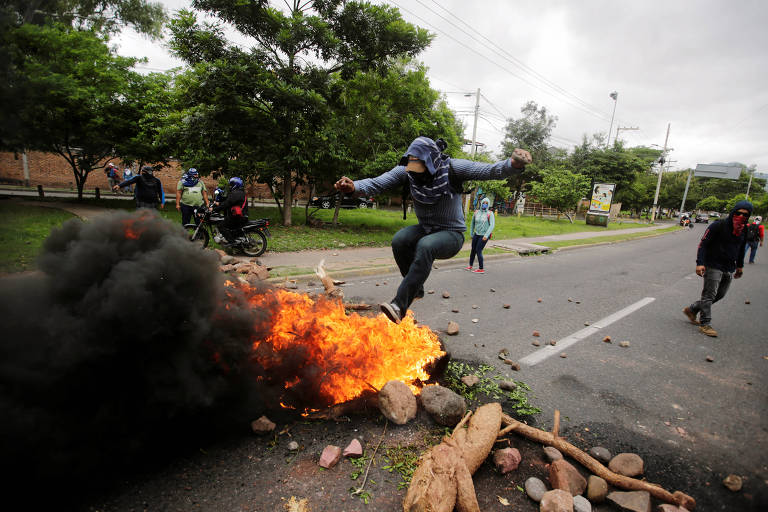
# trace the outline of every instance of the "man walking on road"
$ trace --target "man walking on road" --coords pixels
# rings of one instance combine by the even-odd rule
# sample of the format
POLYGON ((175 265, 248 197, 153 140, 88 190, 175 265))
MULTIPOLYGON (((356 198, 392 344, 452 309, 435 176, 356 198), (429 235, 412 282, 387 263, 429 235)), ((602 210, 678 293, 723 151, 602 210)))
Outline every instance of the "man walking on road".
POLYGON ((403 278, 393 301, 379 305, 382 311, 393 323, 400 323, 414 299, 424 297, 423 285, 430 273, 434 259, 448 259, 456 255, 463 245, 466 227, 461 197, 463 182, 469 180, 496 180, 520 173, 531 160, 529 152, 515 148, 512 158, 492 164, 451 158, 441 152, 445 149, 445 141, 439 140, 440 145, 428 137, 418 137, 411 144, 396 167, 377 177, 354 181, 344 176, 333 186, 343 193, 370 196, 390 190, 409 186, 419 224, 404 227, 394 235, 392 242, 393 255, 403 278))
MULTIPOLYGON (((750 264, 754 264, 755 256, 758 249, 758 244, 763 247, 764 237, 764 227, 761 223, 763 219, 759 216, 756 216, 753 223, 749 224, 747 228, 746 241, 747 243, 744 251, 750 252, 749 261, 750 264)), ((745 259, 746 257, 746 252, 745 253, 745 259)))
POLYGON ((746 226, 754 205, 747 201, 738 201, 727 218, 716 221, 707 228, 699 244, 696 261, 696 274, 705 278, 700 299, 682 310, 691 323, 699 324, 699 331, 708 336, 717 337, 718 333, 711 325, 711 306, 725 296, 733 278, 737 279, 742 277, 746 242, 746 226))

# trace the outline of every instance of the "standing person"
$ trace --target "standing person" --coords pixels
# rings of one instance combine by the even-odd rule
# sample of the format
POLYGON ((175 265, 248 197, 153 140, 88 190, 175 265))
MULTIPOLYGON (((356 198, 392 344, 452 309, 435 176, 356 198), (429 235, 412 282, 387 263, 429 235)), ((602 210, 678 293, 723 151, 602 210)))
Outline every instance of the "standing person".
POLYGON ((746 237, 745 257, 746 259, 746 252, 750 251, 749 263, 754 264, 755 257, 758 247, 758 241, 760 246, 763 246, 764 238, 764 227, 761 223, 763 219, 759 216, 754 218, 754 222, 748 225, 746 237))
POLYGON ((753 207, 749 201, 738 201, 727 218, 719 220, 708 226, 699 244, 696 261, 696 274, 705 278, 700 299, 682 310, 691 323, 699 324, 699 330, 707 336, 717 337, 718 333, 711 325, 711 305, 725 297, 731 283, 732 278, 737 279, 742 276, 746 241, 746 226, 753 207))
POLYGON ((470 227, 470 233, 472 237, 470 257, 469 258, 469 266, 464 269, 477 273, 484 273, 483 260, 482 252, 487 242, 491 237, 495 224, 495 215, 490 209, 490 201, 487 197, 482 199, 480 207, 473 215, 470 227), (473 271, 473 263, 476 255, 477 256, 479 268, 473 271))
POLYGON ((463 245, 466 227, 461 197, 463 182, 467 180, 487 180, 502 179, 521 172, 532 159, 526 150, 516 149, 512 158, 492 164, 452 158, 442 153, 445 148, 445 142, 439 139, 440 146, 430 138, 420 136, 412 142, 396 167, 377 177, 354 181, 345 176, 337 181, 334 187, 343 193, 370 196, 406 186, 410 188, 418 224, 405 227, 395 234, 391 244, 394 257, 403 279, 392 302, 380 304, 381 311, 393 322, 399 323, 414 299, 424 297, 423 285, 430 273, 434 259, 447 259, 456 255, 463 245))
POLYGON ((114 191, 119 193, 119 189, 115 190, 115 186, 120 182, 117 169, 115 165, 110 161, 105 168, 105 174, 107 178, 109 188, 114 191))
POLYGON ((247 213, 248 209, 247 198, 244 188, 244 184, 241 178, 237 177, 232 177, 229 181, 229 190, 225 199, 220 203, 216 201, 213 211, 216 212, 223 210, 225 213, 225 219, 221 227, 222 233, 229 243, 234 242, 237 235, 237 230, 247 223, 247 213))
MULTIPOLYGON (((182 177, 177 184, 176 195, 176 209, 180 211, 182 216, 181 221, 182 225, 188 224, 193 216, 195 208, 198 208, 205 204, 206 210, 209 206, 209 201, 206 187, 203 181, 199 179, 199 172, 194 168, 190 168, 182 177)), ((199 219, 195 218, 195 222, 198 223, 199 219)))
POLYGON ((135 197, 137 208, 149 208, 151 209, 164 208, 165 197, 161 181, 153 175, 153 168, 150 166, 143 166, 140 171, 140 174, 113 187, 114 192, 131 185, 135 185, 135 197))
MULTIPOLYGON (((127 167, 126 167, 123 172, 123 181, 127 181, 133 177, 133 173, 131 169, 127 167)), ((132 195, 134 191, 134 185, 129 185, 128 189, 132 195)))

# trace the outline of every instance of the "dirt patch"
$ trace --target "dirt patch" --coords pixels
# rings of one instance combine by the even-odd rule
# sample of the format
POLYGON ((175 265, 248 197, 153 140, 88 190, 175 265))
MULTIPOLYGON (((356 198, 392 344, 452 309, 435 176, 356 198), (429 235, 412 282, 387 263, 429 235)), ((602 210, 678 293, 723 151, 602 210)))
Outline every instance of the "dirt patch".
MULTIPOLYGON (((98 497, 92 497, 85 509, 91 511, 187 510, 284 511, 292 497, 305 501, 311 512, 401 511, 406 483, 399 470, 411 464, 427 447, 437 443, 446 431, 421 410, 413 422, 400 427, 389 423, 374 409, 336 421, 311 421, 289 416, 275 417, 280 434, 259 438, 247 435, 195 450, 163 467, 126 481, 98 497), (346 458, 332 469, 324 470, 316 464, 325 445, 334 444, 343 448, 355 436, 365 447, 365 460, 355 463, 346 458), (374 449, 378 447, 363 490, 355 496, 352 492, 361 485, 374 449), (292 440, 300 445, 298 452, 290 452, 287 447, 292 440)), ((573 425, 561 433, 572 443, 585 450, 594 445, 605 446, 614 453, 635 452, 645 458, 646 479, 671 491, 680 490, 694 497, 698 503, 697 510, 765 510, 766 484, 755 471, 727 464, 712 451, 691 452, 687 449, 671 447, 653 439, 608 424, 573 425), (745 484, 742 492, 732 493, 720 483, 729 472, 743 475, 745 484)), ((513 434, 496 444, 496 448, 511 446, 519 449, 523 459, 518 470, 501 476, 488 459, 475 474, 474 481, 480 508, 485 511, 536 511, 539 507, 522 492, 525 480, 532 475, 547 482, 548 466, 541 446, 513 434), (502 505, 499 498, 507 499, 511 506, 502 505)), ((615 510, 606 504, 593 508, 597 511, 615 510)))

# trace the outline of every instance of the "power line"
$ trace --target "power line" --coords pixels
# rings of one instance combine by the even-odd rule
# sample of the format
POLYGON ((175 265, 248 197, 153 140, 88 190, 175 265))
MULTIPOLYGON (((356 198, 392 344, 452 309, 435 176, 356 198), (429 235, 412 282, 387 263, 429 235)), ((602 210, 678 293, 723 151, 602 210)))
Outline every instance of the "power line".
MULTIPOLYGON (((585 101, 556 84, 534 70, 489 39, 459 17, 449 11, 432 0, 439 7, 457 19, 495 47, 496 49, 490 47, 462 28, 435 11, 431 9, 419 0, 415 0, 426 9, 433 13, 467 35, 472 39, 493 52, 510 62, 520 67, 545 85, 549 87, 562 96, 562 99, 573 106, 594 116, 600 118, 604 116, 607 117, 600 109, 591 105, 585 101), (576 100, 579 104, 574 104, 570 99, 576 100)), ((529 81, 505 68, 497 62, 491 61, 495 64, 521 80, 544 93, 551 94, 551 92, 543 90, 539 87, 529 81)), ((475 50, 465 45, 454 38, 460 44, 473 51, 475 50)), ((417 17, 413 12, 407 11, 417 17)), ((438 31, 446 33, 435 27, 438 31)))

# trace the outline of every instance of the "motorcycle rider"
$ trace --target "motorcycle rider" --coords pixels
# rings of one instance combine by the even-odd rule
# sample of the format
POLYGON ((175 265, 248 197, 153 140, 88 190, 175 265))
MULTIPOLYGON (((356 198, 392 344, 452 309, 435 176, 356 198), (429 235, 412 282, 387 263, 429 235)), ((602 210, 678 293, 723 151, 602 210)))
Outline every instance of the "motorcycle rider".
POLYGON ((231 177, 228 183, 229 187, 229 192, 223 202, 215 202, 212 210, 215 212, 224 211, 225 215, 225 219, 220 228, 222 234, 229 243, 233 243, 237 236, 238 231, 247 223, 248 219, 247 215, 248 205, 243 180, 238 177, 231 177))

